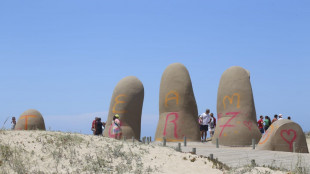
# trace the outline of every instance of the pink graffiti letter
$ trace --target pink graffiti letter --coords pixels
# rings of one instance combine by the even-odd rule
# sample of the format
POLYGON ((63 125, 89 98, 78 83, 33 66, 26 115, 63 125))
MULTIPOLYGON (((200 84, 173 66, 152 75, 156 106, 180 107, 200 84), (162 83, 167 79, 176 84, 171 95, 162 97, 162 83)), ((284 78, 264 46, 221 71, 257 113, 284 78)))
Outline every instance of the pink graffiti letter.
POLYGON ((178 138, 177 131, 177 125, 176 121, 178 120, 178 114, 177 112, 174 112, 167 114, 165 124, 163 135, 166 136, 167 131, 166 133, 167 124, 168 120, 171 115, 174 115, 175 117, 175 119, 171 121, 170 122, 174 124, 174 137, 177 138, 178 138))
POLYGON ((235 125, 230 125, 229 122, 235 118, 240 112, 229 112, 225 114, 228 115, 233 115, 224 125, 220 125, 221 128, 222 126, 222 129, 219 136, 220 138, 223 132, 226 127, 235 127, 235 125))

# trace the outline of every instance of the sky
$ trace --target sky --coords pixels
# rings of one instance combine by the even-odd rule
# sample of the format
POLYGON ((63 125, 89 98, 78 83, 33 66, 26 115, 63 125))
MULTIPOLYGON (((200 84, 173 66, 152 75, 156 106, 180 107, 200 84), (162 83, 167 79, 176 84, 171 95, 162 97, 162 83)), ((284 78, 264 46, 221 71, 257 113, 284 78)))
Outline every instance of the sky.
POLYGON ((216 114, 217 90, 222 73, 231 66, 240 66, 250 71, 253 91, 257 115, 272 115, 282 113, 286 118, 289 114, 294 121, 301 125, 305 132, 310 130, 310 120, 308 110, 310 102, 310 57, 310 1, 306 0, 295 1, 285 0, 278 1, 272 0, 224 0, 220 1, 202 0, 187 1, 183 0, 130 1, 126 0, 115 1, 95 0, 90 1, 72 0, 60 1, 34 0, 30 1, 4 0, 0 2, 0 127, 10 127, 9 122, 3 124, 7 118, 13 116, 19 117, 21 113, 30 108, 36 109, 42 113, 48 130, 58 130, 91 134, 91 123, 95 116, 99 116, 106 121, 111 98, 115 85, 124 77, 133 75, 139 78, 143 84, 145 92, 142 115, 142 127, 141 136, 154 136, 159 116, 159 88, 162 73, 169 64, 179 62, 186 66, 190 74, 199 114, 203 112, 209 107, 216 114))

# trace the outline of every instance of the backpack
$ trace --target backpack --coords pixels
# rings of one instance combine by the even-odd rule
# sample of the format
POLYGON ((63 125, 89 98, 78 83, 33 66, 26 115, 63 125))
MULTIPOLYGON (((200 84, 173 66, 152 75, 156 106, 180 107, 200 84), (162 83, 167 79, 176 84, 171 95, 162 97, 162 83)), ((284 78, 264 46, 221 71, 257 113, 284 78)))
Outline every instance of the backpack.
POLYGON ((215 126, 214 122, 215 123, 214 121, 215 121, 214 118, 210 118, 213 119, 213 121, 211 120, 210 124, 210 128, 212 128, 212 130, 215 126))

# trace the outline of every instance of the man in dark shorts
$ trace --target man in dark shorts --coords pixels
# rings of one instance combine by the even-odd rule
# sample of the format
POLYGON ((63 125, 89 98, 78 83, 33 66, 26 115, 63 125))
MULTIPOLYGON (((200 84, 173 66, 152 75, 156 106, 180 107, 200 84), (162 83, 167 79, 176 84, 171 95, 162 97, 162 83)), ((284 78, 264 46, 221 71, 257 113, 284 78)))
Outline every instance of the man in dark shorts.
POLYGON ((205 113, 201 114, 199 118, 201 121, 200 127, 201 137, 201 141, 203 141, 201 142, 206 141, 208 128, 208 125, 211 120, 211 116, 209 115, 210 111, 208 108, 205 113))

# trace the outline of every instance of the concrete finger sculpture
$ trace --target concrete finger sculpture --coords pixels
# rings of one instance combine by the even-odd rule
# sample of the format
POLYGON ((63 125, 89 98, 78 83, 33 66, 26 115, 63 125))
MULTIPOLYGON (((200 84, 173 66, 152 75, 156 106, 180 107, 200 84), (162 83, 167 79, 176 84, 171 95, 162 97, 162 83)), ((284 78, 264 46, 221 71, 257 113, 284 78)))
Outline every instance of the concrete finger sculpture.
POLYGON ((258 144, 258 149, 263 150, 279 151, 292 152, 294 151, 294 145, 295 147, 295 152, 304 153, 309 153, 308 149, 305 135, 301 127, 296 123, 290 120, 286 119, 282 119, 275 122, 269 127, 267 131, 262 137, 258 144), (295 146, 294 144, 295 141, 295 146))
POLYGON ((162 138, 165 137, 167 141, 183 141, 183 138, 185 135, 188 141, 200 141, 200 134, 198 120, 198 112, 196 102, 193 91, 191 80, 188 72, 185 66, 179 63, 175 63, 168 66, 164 72, 161 79, 160 89, 159 104, 159 119, 156 132, 155 139, 157 141, 162 141, 162 138))
POLYGON ((251 145, 253 138, 257 143, 261 137, 261 134, 259 130, 257 125, 256 114, 249 72, 241 67, 233 66, 225 71, 221 77, 219 86, 218 90, 217 101, 217 106, 218 120, 214 136, 211 141, 215 144, 217 137, 219 141, 219 144, 229 146, 238 146, 251 145))
POLYGON ((15 128, 15 130, 46 130, 44 120, 40 112, 34 109, 30 109, 22 113, 17 122, 15 128))
POLYGON ((113 93, 110 105, 108 117, 103 135, 107 137, 115 138, 115 134, 113 132, 113 117, 116 113, 120 116, 119 121, 120 119, 120 123, 122 135, 128 138, 136 137, 134 138, 140 140, 141 122, 141 116, 143 104, 144 96, 144 89, 143 85, 139 79, 133 76, 129 76, 120 80, 116 86, 113 93))

